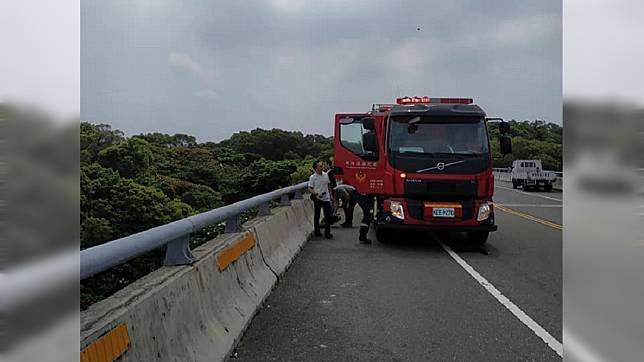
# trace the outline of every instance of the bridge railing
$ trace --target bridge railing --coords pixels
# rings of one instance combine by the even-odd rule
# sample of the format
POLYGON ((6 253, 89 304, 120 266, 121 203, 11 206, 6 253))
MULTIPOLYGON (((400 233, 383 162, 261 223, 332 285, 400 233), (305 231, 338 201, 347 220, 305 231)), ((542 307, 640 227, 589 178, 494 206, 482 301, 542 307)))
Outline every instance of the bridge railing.
POLYGON ((240 213, 259 206, 258 216, 270 215, 270 203, 276 199, 280 198, 280 206, 290 206, 290 194, 295 199, 303 199, 303 190, 307 188, 307 182, 302 183, 260 195, 209 211, 160 226, 80 251, 80 280, 84 279, 130 260, 138 256, 167 244, 164 265, 181 265, 192 264, 196 259, 192 254, 189 244, 191 234, 211 225, 225 221, 225 233, 242 231, 240 220, 240 213))

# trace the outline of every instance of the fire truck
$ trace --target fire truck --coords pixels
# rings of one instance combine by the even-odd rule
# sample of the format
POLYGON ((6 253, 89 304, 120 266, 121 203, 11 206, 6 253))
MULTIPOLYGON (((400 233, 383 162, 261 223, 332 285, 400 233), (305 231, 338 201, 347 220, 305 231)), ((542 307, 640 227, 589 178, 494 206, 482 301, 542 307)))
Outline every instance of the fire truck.
POLYGON ((487 240, 490 232, 497 230, 495 223, 493 202, 494 182, 492 168, 492 155, 489 138, 488 127, 497 122, 500 133, 500 154, 511 153, 510 125, 501 118, 486 118, 486 113, 469 98, 397 97, 396 104, 374 104, 371 111, 363 113, 344 113, 335 115, 334 157, 336 177, 344 183, 352 185, 359 193, 374 196, 377 203, 375 228, 378 241, 388 240, 395 229, 460 232, 466 232, 469 240, 483 245, 487 240))

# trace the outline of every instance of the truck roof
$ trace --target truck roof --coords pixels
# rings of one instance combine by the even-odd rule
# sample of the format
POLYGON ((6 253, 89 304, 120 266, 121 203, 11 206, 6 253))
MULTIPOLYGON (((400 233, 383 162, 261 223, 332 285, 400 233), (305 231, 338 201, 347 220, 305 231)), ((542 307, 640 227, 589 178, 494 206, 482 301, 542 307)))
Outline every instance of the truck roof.
POLYGON ((460 104, 438 103, 434 104, 430 103, 428 104, 393 105, 389 111, 391 116, 408 115, 446 116, 486 117, 486 113, 477 105, 473 104, 460 104))

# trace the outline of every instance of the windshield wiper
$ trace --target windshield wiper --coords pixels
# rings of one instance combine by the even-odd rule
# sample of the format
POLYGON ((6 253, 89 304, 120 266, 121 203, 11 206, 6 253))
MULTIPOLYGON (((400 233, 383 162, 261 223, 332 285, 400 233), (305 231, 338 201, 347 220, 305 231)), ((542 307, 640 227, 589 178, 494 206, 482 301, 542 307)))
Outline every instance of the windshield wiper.
POLYGON ((398 151, 398 153, 403 154, 423 155, 431 155, 431 153, 422 152, 416 151, 401 151, 403 152, 398 151))
POLYGON ((468 157, 466 158, 479 157, 484 155, 480 154, 473 151, 464 151, 466 152, 460 151, 462 152, 453 152, 455 153, 447 152, 440 152, 428 153, 435 157, 468 157))

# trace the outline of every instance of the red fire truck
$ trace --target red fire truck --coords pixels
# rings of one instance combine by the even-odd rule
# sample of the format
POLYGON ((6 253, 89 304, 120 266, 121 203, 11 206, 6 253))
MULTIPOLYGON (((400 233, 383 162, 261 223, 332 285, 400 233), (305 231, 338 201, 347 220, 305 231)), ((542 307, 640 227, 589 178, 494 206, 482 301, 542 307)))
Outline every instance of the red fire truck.
POLYGON ((375 196, 378 205, 375 226, 378 240, 388 239, 392 230, 397 229, 466 232, 471 241, 481 244, 486 243, 490 231, 496 231, 492 201, 494 189, 491 148, 489 142, 488 123, 498 122, 500 134, 500 153, 506 154, 511 152, 510 126, 500 118, 486 118, 486 113, 469 98, 404 97, 397 99, 396 104, 375 104, 370 112, 339 114, 335 115, 334 156, 337 178, 343 182, 354 186, 359 193, 375 196))

